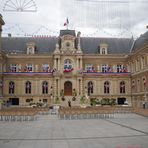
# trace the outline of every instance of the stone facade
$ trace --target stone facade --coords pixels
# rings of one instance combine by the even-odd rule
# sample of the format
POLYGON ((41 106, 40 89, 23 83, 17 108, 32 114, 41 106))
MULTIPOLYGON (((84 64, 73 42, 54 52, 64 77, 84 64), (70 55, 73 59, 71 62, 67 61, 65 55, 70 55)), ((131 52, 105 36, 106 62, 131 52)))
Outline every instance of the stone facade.
MULTIPOLYGON (((138 46, 136 45, 136 41, 133 41, 131 45, 128 49, 129 52, 125 53, 119 53, 119 51, 112 53, 113 46, 103 39, 100 43, 98 41, 98 49, 94 53, 84 50, 80 44, 84 44, 84 40, 81 39, 80 32, 76 36, 74 30, 60 30, 60 36, 56 40, 53 51, 44 53, 42 47, 40 52, 38 52, 38 46, 36 42, 39 42, 40 38, 34 39, 30 38, 29 40, 23 39, 25 43, 25 50, 22 52, 13 49, 15 42, 12 44, 13 37, 8 37, 8 39, 2 38, 3 46, 0 51, 0 94, 1 98, 12 105, 16 105, 23 106, 28 105, 32 102, 47 102, 47 104, 52 105, 59 98, 58 103, 65 106, 70 99, 73 105, 79 105, 81 97, 84 96, 88 101, 93 98, 96 98, 100 100, 104 98, 112 98, 116 99, 117 104, 123 104, 127 101, 129 105, 138 106, 142 106, 142 102, 148 100, 148 40, 138 46), (77 100, 72 100, 74 96, 77 100)), ((0 18, 0 28, 4 23, 1 16, 0 18)), ((122 44, 119 48, 124 50, 122 44)), ((126 38, 121 41, 126 43, 126 38)), ((113 39, 118 41, 120 39, 113 39)), ((45 43, 41 43, 42 46, 45 43)), ((89 47, 89 43, 86 47, 89 47)), ((20 45, 24 43, 19 43, 20 45)))

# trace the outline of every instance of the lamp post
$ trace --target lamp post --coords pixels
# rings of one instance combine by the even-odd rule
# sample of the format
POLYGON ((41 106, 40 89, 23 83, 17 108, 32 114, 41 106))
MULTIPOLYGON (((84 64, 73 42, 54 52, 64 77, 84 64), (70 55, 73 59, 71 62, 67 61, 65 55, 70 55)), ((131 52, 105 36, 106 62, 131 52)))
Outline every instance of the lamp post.
POLYGON ((54 96, 53 95, 53 87, 51 85, 50 92, 50 96, 52 105, 53 104, 53 100, 54 96))

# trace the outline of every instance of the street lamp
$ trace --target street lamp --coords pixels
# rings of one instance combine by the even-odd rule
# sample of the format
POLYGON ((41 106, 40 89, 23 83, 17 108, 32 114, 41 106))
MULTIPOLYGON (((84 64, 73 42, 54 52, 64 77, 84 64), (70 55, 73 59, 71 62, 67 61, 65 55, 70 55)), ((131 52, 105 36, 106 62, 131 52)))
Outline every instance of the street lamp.
POLYGON ((51 85, 50 92, 51 92, 50 95, 52 98, 53 94, 53 87, 51 85))

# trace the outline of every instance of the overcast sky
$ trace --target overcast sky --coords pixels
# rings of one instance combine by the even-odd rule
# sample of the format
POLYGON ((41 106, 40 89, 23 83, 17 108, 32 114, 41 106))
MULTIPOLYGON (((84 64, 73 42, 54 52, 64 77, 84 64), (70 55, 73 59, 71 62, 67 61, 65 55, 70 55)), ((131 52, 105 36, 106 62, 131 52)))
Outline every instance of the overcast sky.
POLYGON ((82 36, 97 36, 114 37, 131 37, 133 34, 135 38, 141 34, 147 31, 146 26, 148 23, 148 0, 8 0, 0 0, 0 12, 3 16, 3 18, 6 24, 3 28, 3 37, 10 33, 14 36, 25 36, 40 35, 44 35, 59 36, 59 29, 67 29, 63 25, 68 16, 69 22, 69 29, 74 29, 77 31, 81 31, 82 36), (15 9, 24 9, 25 12, 19 12, 15 9), (30 10, 38 10, 34 12, 30 12, 30 10), (14 11, 7 11, 12 10, 14 11))

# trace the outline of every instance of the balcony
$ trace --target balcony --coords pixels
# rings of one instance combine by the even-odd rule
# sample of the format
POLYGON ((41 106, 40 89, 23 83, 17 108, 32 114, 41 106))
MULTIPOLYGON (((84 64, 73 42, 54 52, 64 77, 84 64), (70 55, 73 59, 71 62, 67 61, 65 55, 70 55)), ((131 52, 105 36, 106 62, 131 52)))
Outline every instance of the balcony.
POLYGON ((52 72, 4 72, 3 74, 7 76, 47 76, 52 75, 52 72))
POLYGON ((129 72, 89 72, 83 71, 83 75, 86 76, 129 76, 132 74, 129 72))

